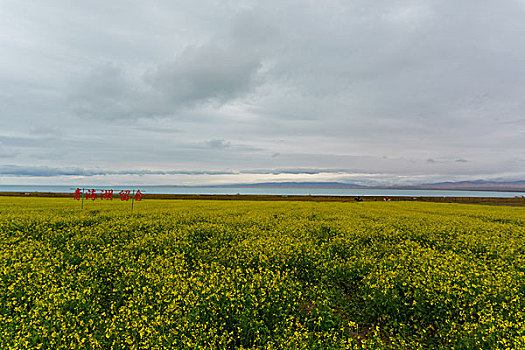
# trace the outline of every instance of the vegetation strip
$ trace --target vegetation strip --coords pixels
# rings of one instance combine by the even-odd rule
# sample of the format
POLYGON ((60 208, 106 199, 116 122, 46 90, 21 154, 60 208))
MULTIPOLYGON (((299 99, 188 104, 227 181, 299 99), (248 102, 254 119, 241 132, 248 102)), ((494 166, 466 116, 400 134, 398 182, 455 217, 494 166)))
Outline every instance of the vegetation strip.
MULTIPOLYGON (((305 201, 328 202, 356 202, 356 196, 329 196, 307 195, 244 195, 240 194, 230 195, 224 195, 208 194, 204 195, 198 194, 145 194, 144 199, 203 200, 230 200, 253 201, 305 201)), ((409 201, 428 202, 451 203, 494 205, 519 206, 525 206, 525 198, 516 198, 508 197, 504 198, 492 197, 424 197, 402 196, 388 196, 389 201, 409 201)), ((0 192, 0 196, 17 197, 40 197, 63 198, 73 198, 72 194, 64 193, 42 192, 0 192)), ((363 201, 384 201, 386 196, 358 196, 363 201)))
POLYGON ((125 202, 91 201, 81 210, 72 199, 0 197, 0 349, 72 349, 76 348, 105 349, 135 348, 140 349, 233 349, 341 349, 345 348, 426 349, 459 348, 466 349, 525 348, 525 208, 408 202, 326 203, 318 202, 147 200, 138 204, 134 215, 130 215, 125 202))

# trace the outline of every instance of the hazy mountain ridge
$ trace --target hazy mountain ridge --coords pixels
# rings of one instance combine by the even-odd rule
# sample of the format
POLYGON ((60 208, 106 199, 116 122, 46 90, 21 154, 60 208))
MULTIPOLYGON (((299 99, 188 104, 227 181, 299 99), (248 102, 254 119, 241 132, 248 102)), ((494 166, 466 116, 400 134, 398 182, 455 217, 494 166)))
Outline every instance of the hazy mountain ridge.
POLYGON ((255 183, 235 184, 208 186, 211 187, 252 187, 259 188, 263 187, 272 188, 280 187, 291 188, 358 188, 381 189, 389 188, 390 189, 414 189, 459 190, 525 190, 525 180, 499 182, 495 181, 475 180, 473 181, 447 182, 413 185, 370 186, 350 183, 334 182, 273 182, 255 183))
POLYGON ((501 182, 493 181, 477 180, 475 181, 447 182, 420 185, 421 188, 428 189, 481 189, 510 190, 521 189, 525 190, 525 180, 515 181, 511 181, 501 182))

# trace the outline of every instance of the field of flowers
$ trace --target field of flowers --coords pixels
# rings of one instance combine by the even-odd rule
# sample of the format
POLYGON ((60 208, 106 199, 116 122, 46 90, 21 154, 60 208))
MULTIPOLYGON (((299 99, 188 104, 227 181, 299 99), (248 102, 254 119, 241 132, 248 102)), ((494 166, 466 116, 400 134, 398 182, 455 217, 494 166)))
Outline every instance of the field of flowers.
POLYGON ((497 207, 437 203, 385 202, 352 203, 146 200, 136 203, 133 217, 126 202, 86 202, 83 211, 74 199, 0 197, 0 349, 140 349, 201 348, 210 349, 255 348, 278 349, 383 348, 387 349, 450 348, 462 349, 525 348, 525 208, 497 207))

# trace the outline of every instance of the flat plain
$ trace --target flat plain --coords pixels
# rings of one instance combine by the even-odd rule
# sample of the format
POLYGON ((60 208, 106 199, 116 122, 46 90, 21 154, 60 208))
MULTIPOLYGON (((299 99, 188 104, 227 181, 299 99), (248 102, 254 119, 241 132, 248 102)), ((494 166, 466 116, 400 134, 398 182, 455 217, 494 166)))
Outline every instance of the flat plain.
POLYGON ((78 202, 70 198, 38 198, 0 197, 0 349, 155 349, 188 348, 227 349, 235 348, 334 349, 346 348, 425 349, 451 348, 466 349, 525 348, 525 208, 444 203, 396 202, 310 202, 288 201, 150 200, 135 203, 134 214, 130 214, 130 203, 117 201, 85 201, 83 211, 78 202))

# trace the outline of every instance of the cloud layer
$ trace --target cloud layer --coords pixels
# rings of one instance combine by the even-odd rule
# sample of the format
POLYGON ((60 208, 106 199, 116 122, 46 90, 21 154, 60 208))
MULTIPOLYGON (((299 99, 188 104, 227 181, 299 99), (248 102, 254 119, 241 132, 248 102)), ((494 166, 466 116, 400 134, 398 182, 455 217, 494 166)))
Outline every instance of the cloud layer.
POLYGON ((320 2, 292 0, 259 2, 251 1, 135 1, 130 3, 93 1, 86 5, 54 0, 45 3, 4 1, 0 6, 0 147, 0 182, 32 181, 31 177, 46 177, 51 181, 64 181, 63 177, 104 177, 110 182, 122 181, 118 176, 137 175, 156 183, 184 181, 207 182, 218 176, 234 175, 236 181, 292 175, 308 179, 339 179, 357 174, 376 174, 378 181, 395 182, 406 176, 417 183, 429 179, 525 178, 525 103, 522 97, 525 86, 525 47, 521 44, 525 29, 525 6, 521 1, 481 2, 477 1, 441 2, 433 0, 371 1, 361 0, 320 2))

